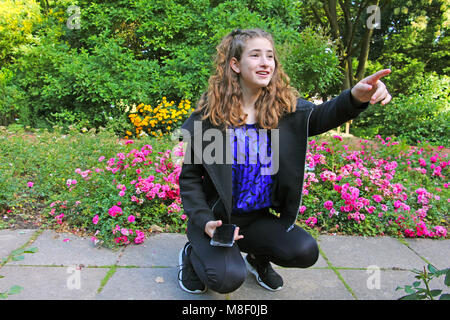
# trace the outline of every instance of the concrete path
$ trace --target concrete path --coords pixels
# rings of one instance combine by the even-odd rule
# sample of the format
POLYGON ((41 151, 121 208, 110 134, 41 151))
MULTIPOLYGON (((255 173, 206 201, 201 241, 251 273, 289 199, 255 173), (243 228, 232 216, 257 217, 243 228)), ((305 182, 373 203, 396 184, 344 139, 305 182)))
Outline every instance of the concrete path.
MULTIPOLYGON (((405 295, 404 291, 395 291, 396 287, 411 284, 416 280, 410 269, 421 269, 431 262, 438 270, 450 267, 450 240, 408 239, 398 239, 387 237, 370 238, 345 236, 319 236, 318 241, 321 252, 318 262, 309 269, 290 269, 274 266, 284 279, 285 285, 282 290, 274 293, 266 290, 258 285, 253 275, 249 273, 245 283, 237 290, 229 294, 220 294, 210 291, 200 295, 188 294, 179 288, 177 280, 178 253, 187 240, 185 235, 163 233, 152 236, 140 245, 131 245, 115 251, 102 248, 95 248, 90 239, 68 234, 60 234, 47 230, 0 230, 0 258, 3 262, 0 268, 0 294, 20 286, 17 293, 8 296, 7 300, 158 300, 393 300, 405 295), (33 248, 30 253, 21 253, 19 249, 33 248)), ((442 277, 431 282, 431 288, 447 290, 442 277)))

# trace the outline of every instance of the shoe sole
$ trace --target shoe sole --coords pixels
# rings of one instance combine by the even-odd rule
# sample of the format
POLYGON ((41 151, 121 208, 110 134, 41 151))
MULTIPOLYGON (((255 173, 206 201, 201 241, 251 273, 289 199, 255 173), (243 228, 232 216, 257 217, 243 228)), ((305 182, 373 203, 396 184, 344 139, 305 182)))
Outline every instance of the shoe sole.
POLYGON ((257 270, 250 264, 246 258, 244 258, 248 271, 252 273, 255 277, 257 282, 263 287, 268 290, 273 292, 281 290, 283 287, 284 286, 277 287, 279 288, 274 289, 265 284, 264 282, 259 279, 259 276, 257 270))
POLYGON ((195 290, 193 291, 186 288, 183 284, 181 280, 182 278, 182 268, 183 262, 182 258, 183 254, 185 248, 184 247, 180 250, 179 255, 179 269, 178 278, 178 282, 181 288, 185 291, 192 294, 199 294, 203 293, 207 291, 207 290, 206 286, 204 290, 195 290))

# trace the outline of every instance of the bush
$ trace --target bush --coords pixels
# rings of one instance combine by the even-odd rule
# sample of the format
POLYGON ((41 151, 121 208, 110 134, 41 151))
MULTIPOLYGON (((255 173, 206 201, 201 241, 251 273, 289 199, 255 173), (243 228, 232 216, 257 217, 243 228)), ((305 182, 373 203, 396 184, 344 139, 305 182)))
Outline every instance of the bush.
POLYGON ((335 82, 339 70, 332 70, 336 62, 336 56, 325 51, 329 44, 324 36, 316 37, 310 28, 299 36, 300 17, 296 3, 282 0, 246 1, 236 0, 218 1, 178 0, 116 1, 114 5, 103 1, 77 1, 81 14, 81 28, 72 30, 65 27, 68 17, 66 11, 70 1, 65 0, 53 3, 42 14, 42 18, 33 25, 33 34, 38 40, 21 53, 14 62, 5 66, 5 72, 0 73, 0 94, 5 104, 0 103, 0 114, 8 124, 16 118, 19 124, 51 129, 55 125, 64 127, 67 132, 69 124, 80 130, 107 126, 114 127, 109 118, 122 120, 124 109, 118 108, 122 100, 124 106, 159 100, 163 91, 168 100, 179 101, 183 98, 194 102, 203 93, 212 70, 213 57, 220 39, 234 28, 249 28, 260 27, 272 33, 279 48, 287 53, 282 58, 288 69, 292 71, 293 84, 306 95, 312 95, 335 82), (298 72, 298 60, 313 59, 304 62, 308 64, 307 77, 298 72), (318 52, 318 57, 310 58, 318 52), (314 47, 313 52, 306 48, 314 47), (305 48, 296 44, 301 43, 305 48))
POLYGON ((131 109, 128 105, 125 111, 130 113, 128 115, 130 121, 135 127, 133 131, 125 131, 127 139, 134 136, 139 137, 150 135, 157 137, 163 136, 168 134, 183 123, 194 109, 192 108, 189 100, 181 100, 177 107, 175 106, 175 102, 173 101, 168 102, 166 97, 163 97, 162 101, 153 109, 151 105, 145 105, 142 103, 137 106, 133 105, 131 109))
POLYGON ((378 134, 382 136, 395 136, 405 141, 410 144, 414 145, 421 141, 428 141, 436 145, 446 145, 450 139, 450 77, 445 77, 429 76, 424 78, 416 86, 416 91, 408 95, 400 94, 396 97, 388 104, 384 106, 380 104, 370 108, 362 114, 354 121, 353 134, 364 137, 370 137, 378 134))

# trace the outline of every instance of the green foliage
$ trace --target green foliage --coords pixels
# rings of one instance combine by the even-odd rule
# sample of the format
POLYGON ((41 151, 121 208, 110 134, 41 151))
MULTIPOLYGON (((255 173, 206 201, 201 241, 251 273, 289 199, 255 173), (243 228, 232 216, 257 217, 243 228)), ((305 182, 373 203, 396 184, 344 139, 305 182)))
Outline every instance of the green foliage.
POLYGON ((439 270, 432 265, 428 263, 427 268, 423 267, 423 271, 415 269, 412 270, 416 274, 415 278, 419 280, 415 282, 411 285, 406 285, 403 287, 397 287, 396 290, 403 290, 408 294, 398 300, 435 300, 439 298, 439 300, 450 300, 450 293, 442 293, 442 289, 431 289, 430 284, 431 280, 440 277, 445 274, 444 283, 445 286, 450 287, 450 268, 439 270), (424 287, 421 286, 423 282, 424 287))
POLYGON ((355 120, 352 129, 355 135, 366 137, 372 137, 377 134, 384 136, 396 136, 404 140, 410 144, 417 144, 418 141, 428 141, 434 144, 447 145, 450 138, 450 78, 445 76, 430 75, 417 80, 411 87, 411 93, 407 95, 401 94, 393 98, 392 102, 384 106, 380 104, 369 107, 359 118, 355 120))
MULTIPOLYGON (((43 18, 34 24, 34 34, 38 40, 18 57, 1 75, 0 92, 3 98, 0 110, 7 124, 17 118, 20 124, 49 129, 56 125, 66 128, 71 125, 77 128, 95 128, 106 125, 110 118, 121 118, 123 110, 110 108, 121 100, 127 105, 158 101, 163 94, 170 100, 188 99, 194 102, 206 88, 216 47, 221 38, 234 28, 247 28, 260 27, 272 33, 277 44, 286 48, 298 40, 299 13, 294 3, 284 0, 244 1, 232 0, 216 2, 191 0, 177 0, 115 1, 113 6, 109 1, 56 1, 42 8, 43 18), (67 8, 71 3, 80 7, 80 29, 69 29, 66 24, 70 17, 67 8)), ((321 63, 321 57, 316 58, 314 68, 317 75, 326 74, 298 84, 307 87, 307 90, 329 84, 332 78, 329 55, 324 55, 325 61, 321 63), (327 71, 320 71, 323 66, 327 71)), ((323 46, 324 38, 315 39, 310 33, 303 38, 303 43, 323 46)), ((294 65, 290 60, 305 57, 303 53, 285 57, 286 64, 294 65)), ((301 78, 297 71, 297 80, 301 78)))
POLYGON ((327 38, 324 34, 315 30, 310 26, 296 36, 295 40, 290 40, 280 47, 280 51, 284 68, 290 78, 292 86, 298 89, 303 97, 310 97, 316 95, 336 94, 337 90, 333 92, 333 88, 341 87, 342 75, 339 69, 339 61, 336 52, 336 48, 327 38))

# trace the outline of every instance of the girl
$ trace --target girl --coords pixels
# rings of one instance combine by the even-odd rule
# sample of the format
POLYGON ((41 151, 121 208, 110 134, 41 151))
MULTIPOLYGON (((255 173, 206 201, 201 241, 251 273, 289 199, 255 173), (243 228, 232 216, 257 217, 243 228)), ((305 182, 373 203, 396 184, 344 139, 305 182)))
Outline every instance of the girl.
POLYGON ((189 217, 187 231, 188 241, 179 254, 179 284, 182 289, 191 293, 202 293, 208 289, 221 293, 228 293, 237 289, 244 282, 248 270, 255 275, 259 284, 269 290, 276 291, 283 287, 283 279, 272 267, 271 263, 285 267, 307 268, 315 264, 318 258, 318 247, 315 239, 304 230, 295 224, 300 207, 308 136, 320 134, 338 126, 354 118, 372 103, 388 103, 391 99, 386 87, 379 79, 390 73, 389 69, 380 71, 360 81, 350 90, 343 91, 338 97, 317 106, 298 97, 298 93, 289 84, 289 79, 280 66, 271 35, 261 29, 241 30, 237 29, 225 36, 217 48, 216 72, 210 77, 208 91, 202 95, 195 110, 182 126, 187 144, 187 148, 179 180, 181 198, 185 212, 189 217), (233 247, 212 246, 210 241, 219 226, 232 223, 236 225, 233 247), (214 135, 214 161, 206 161, 205 152, 211 151, 210 142, 214 135), (268 154, 269 162, 256 157, 256 161, 248 161, 255 154, 268 154), (280 161, 267 173, 262 171, 273 165, 275 161, 280 161), (244 259, 240 251, 248 253, 244 259), (251 132, 255 138, 250 140, 251 132))

